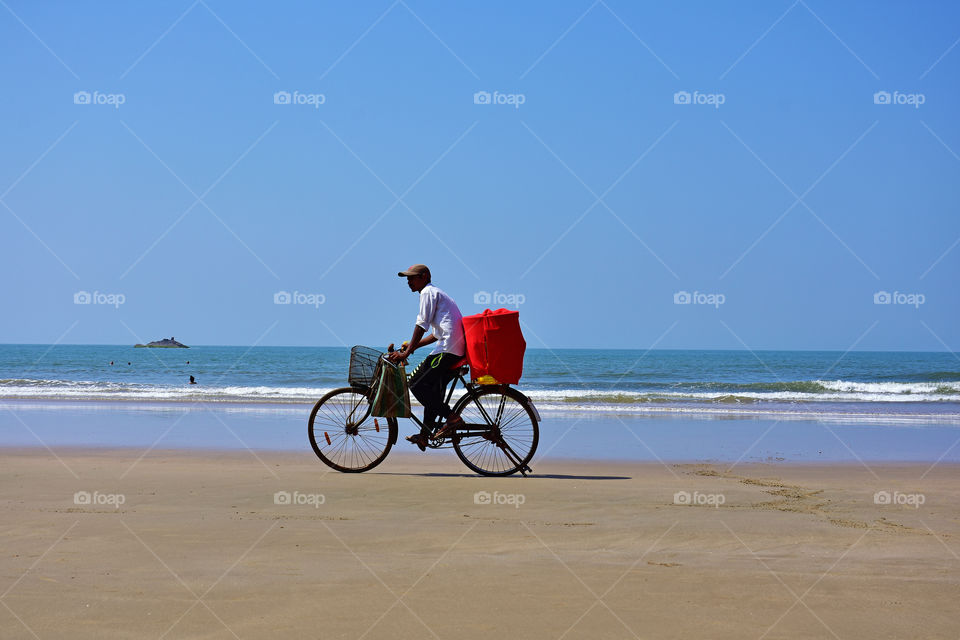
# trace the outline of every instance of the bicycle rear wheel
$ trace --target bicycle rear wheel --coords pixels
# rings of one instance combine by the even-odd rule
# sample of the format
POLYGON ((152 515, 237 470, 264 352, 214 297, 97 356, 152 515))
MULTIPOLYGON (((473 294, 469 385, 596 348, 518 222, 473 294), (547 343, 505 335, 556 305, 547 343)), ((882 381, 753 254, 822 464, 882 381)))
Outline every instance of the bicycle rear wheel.
POLYGON ((467 467, 479 474, 491 476, 507 476, 526 468, 537 448, 539 435, 538 424, 535 412, 524 395, 513 388, 499 387, 487 387, 465 394, 452 410, 464 420, 465 425, 451 440, 458 456, 467 467))
POLYGON ((396 430, 396 419, 370 417, 370 402, 367 390, 351 387, 330 391, 318 401, 311 412, 308 424, 308 434, 313 450, 320 459, 331 468, 347 473, 363 472, 373 468, 383 461, 392 447, 391 432, 396 430))

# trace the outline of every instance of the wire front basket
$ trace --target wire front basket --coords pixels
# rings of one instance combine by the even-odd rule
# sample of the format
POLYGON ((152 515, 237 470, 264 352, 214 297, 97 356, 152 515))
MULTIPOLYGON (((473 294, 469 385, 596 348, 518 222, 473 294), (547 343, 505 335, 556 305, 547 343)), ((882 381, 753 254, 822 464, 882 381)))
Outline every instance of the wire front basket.
POLYGON ((356 386, 372 387, 376 370, 377 364, 383 352, 377 349, 359 345, 352 347, 351 352, 348 377, 349 385, 356 386))

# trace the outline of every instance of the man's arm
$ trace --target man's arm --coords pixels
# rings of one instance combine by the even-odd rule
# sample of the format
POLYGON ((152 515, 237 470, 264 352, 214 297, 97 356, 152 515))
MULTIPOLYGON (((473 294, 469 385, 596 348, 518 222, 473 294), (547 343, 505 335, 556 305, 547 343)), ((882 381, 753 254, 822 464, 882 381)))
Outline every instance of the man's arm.
POLYGON ((416 348, 422 347, 433 343, 438 340, 437 335, 431 334, 426 337, 422 339, 416 346, 416 348))
POLYGON ((417 348, 436 342, 437 337, 432 334, 424 338, 425 330, 416 324, 412 336, 406 347, 398 351, 393 352, 389 357, 394 361, 406 360, 417 348))
POLYGON ((418 325, 415 325, 413 333, 411 338, 407 344, 408 345, 401 350, 401 359, 405 359, 415 351, 415 350, 420 344, 422 338, 425 333, 425 329, 418 325))

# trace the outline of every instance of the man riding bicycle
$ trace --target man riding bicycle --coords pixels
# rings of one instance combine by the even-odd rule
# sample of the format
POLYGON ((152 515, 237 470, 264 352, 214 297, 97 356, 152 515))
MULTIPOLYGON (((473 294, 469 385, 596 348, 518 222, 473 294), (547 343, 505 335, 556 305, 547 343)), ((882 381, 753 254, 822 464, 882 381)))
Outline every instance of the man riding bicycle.
POLYGON ((389 347, 386 355, 379 349, 357 345, 350 350, 349 386, 331 390, 316 402, 308 420, 308 435, 312 449, 323 463, 342 473, 361 473, 379 466, 399 439, 398 417, 408 417, 421 428, 419 433, 406 439, 421 449, 451 447, 466 466, 480 475, 499 476, 531 473, 529 464, 538 446, 540 417, 531 399, 510 385, 520 380, 525 343, 520 332, 517 313, 502 309, 468 317, 466 332, 457 304, 431 282, 430 269, 419 263, 397 274, 407 278, 409 288, 420 295, 419 311, 411 340, 398 352, 389 347), (433 351, 412 373, 407 384, 424 407, 424 421, 409 411, 408 400, 391 367, 383 368, 383 358, 402 363, 417 349, 427 344, 434 345, 433 351), (464 357, 468 338, 482 350, 483 373, 474 381, 467 378, 464 357), (497 382, 483 379, 493 375, 489 355, 502 356, 504 348, 513 354, 513 360, 497 359, 497 382), (448 405, 460 382, 464 388, 451 409, 448 405))
POLYGON ((405 438, 424 452, 437 418, 446 421, 436 434, 437 438, 448 437, 464 423, 444 401, 443 393, 451 368, 462 359, 465 353, 465 341, 460 310, 452 298, 432 283, 430 269, 424 264, 414 264, 405 271, 398 272, 398 277, 406 277, 411 291, 418 292, 420 298, 419 311, 411 339, 402 349, 389 354, 390 360, 397 362, 405 360, 419 347, 436 343, 430 355, 419 364, 410 376, 408 382, 411 391, 424 408, 424 418, 420 433, 405 438), (433 331, 424 338, 428 330, 433 331))

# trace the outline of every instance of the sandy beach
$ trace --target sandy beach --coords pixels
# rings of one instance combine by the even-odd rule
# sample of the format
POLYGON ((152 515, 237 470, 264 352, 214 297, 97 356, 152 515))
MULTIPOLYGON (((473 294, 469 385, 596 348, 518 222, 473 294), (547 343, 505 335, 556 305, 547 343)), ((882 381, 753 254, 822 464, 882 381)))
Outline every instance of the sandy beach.
POLYGON ((956 464, 745 464, 737 465, 538 461, 530 478, 489 479, 468 474, 453 455, 422 457, 395 451, 377 470, 360 476, 329 472, 309 453, 187 451, 116 449, 7 449, 0 456, 3 552, 0 562, 0 627, 4 638, 427 638, 475 638, 507 635, 534 638, 955 638, 960 624, 960 491, 956 464))

